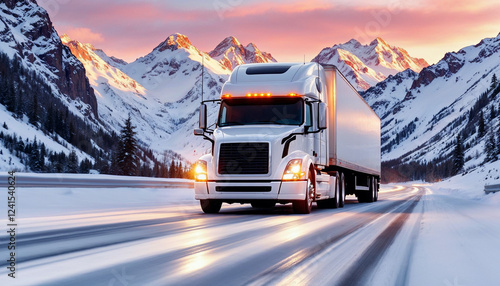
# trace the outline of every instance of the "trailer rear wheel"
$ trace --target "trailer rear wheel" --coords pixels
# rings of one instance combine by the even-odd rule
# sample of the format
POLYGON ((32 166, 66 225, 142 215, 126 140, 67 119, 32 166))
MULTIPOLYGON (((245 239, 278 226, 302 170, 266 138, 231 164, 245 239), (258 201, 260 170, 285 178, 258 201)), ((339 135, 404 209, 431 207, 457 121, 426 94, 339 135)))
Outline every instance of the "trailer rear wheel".
POLYGON ((367 191, 360 191, 356 194, 358 198, 358 202, 362 203, 364 202, 371 203, 377 201, 378 197, 377 188, 377 182, 376 177, 370 177, 368 178, 369 182, 369 190, 367 191))
POLYGON ((363 194, 364 196, 364 201, 370 203, 374 202, 375 200, 376 194, 375 179, 376 181, 375 177, 369 177, 369 191, 363 194))
POLYGON ((312 206, 312 202, 315 195, 315 189, 312 172, 310 170, 309 172, 306 187, 305 198, 304 200, 296 201, 293 202, 293 209, 295 213, 302 214, 308 214, 311 212, 312 206))
POLYGON ((221 201, 214 200, 210 200, 206 199, 208 200, 200 200, 200 204, 202 209, 204 213, 211 214, 217 213, 220 211, 222 203, 221 201))

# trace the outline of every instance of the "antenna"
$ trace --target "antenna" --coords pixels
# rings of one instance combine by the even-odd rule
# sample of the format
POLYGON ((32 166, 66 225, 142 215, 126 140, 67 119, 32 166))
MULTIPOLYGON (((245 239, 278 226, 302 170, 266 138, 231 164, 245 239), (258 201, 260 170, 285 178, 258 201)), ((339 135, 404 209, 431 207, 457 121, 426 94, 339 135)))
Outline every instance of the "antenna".
POLYGON ((202 69, 201 73, 202 71, 201 82, 201 101, 203 104, 203 95, 204 79, 204 56, 202 53, 202 69))
POLYGON ((304 55, 304 59, 303 63, 305 64, 305 53, 304 55))

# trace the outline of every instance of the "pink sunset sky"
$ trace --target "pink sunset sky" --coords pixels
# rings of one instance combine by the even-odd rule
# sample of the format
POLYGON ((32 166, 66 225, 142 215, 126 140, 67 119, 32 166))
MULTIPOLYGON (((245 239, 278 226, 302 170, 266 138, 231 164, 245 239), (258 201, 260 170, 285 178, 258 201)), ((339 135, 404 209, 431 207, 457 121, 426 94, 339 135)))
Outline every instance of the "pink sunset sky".
POLYGON ((446 52, 456 51, 465 46, 476 44, 483 38, 497 36, 500 31, 500 2, 487 0, 423 0, 419 1, 397 0, 372 1, 368 0, 340 0, 336 1, 316 0, 279 0, 275 1, 251 0, 192 0, 172 1, 150 0, 110 0, 106 1, 88 0, 84 1, 68 0, 38 0, 39 4, 47 10, 59 35, 67 34, 72 38, 101 48, 108 54, 130 61, 147 54, 169 35, 177 32, 186 35, 197 48, 209 52, 227 36, 234 36, 244 45, 253 42, 263 51, 269 52, 279 61, 295 61, 310 60, 320 52, 322 48, 345 42, 354 38, 365 44, 379 36, 390 44, 404 48, 413 56, 424 58, 430 63, 438 62, 446 52))

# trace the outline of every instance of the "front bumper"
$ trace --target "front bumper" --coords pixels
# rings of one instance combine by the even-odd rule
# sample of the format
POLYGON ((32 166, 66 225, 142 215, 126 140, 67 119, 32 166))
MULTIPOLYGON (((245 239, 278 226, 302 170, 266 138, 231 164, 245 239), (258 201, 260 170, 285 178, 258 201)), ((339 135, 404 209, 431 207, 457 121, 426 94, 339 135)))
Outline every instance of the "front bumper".
POLYGON ((233 202, 246 202, 254 200, 272 200, 285 202, 288 201, 303 200, 305 196, 307 181, 305 180, 301 180, 299 181, 270 181, 266 182, 252 181, 239 182, 223 181, 195 182, 195 199, 199 200, 204 199, 214 199, 233 202), (266 188, 271 190, 267 191, 258 191, 266 188))

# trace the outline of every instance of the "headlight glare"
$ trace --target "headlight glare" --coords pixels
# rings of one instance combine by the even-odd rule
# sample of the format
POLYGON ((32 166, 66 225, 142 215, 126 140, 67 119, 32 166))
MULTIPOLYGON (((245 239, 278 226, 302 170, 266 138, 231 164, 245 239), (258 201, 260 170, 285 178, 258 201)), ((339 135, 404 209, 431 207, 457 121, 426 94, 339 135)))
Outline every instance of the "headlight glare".
POLYGON ((284 180, 301 180, 305 173, 303 172, 301 167, 302 161, 301 159, 294 159, 289 162, 286 167, 282 178, 284 180))
POLYGON ((207 162, 202 160, 198 160, 195 167, 194 171, 195 175, 195 180, 200 181, 206 181, 207 179, 207 162))

